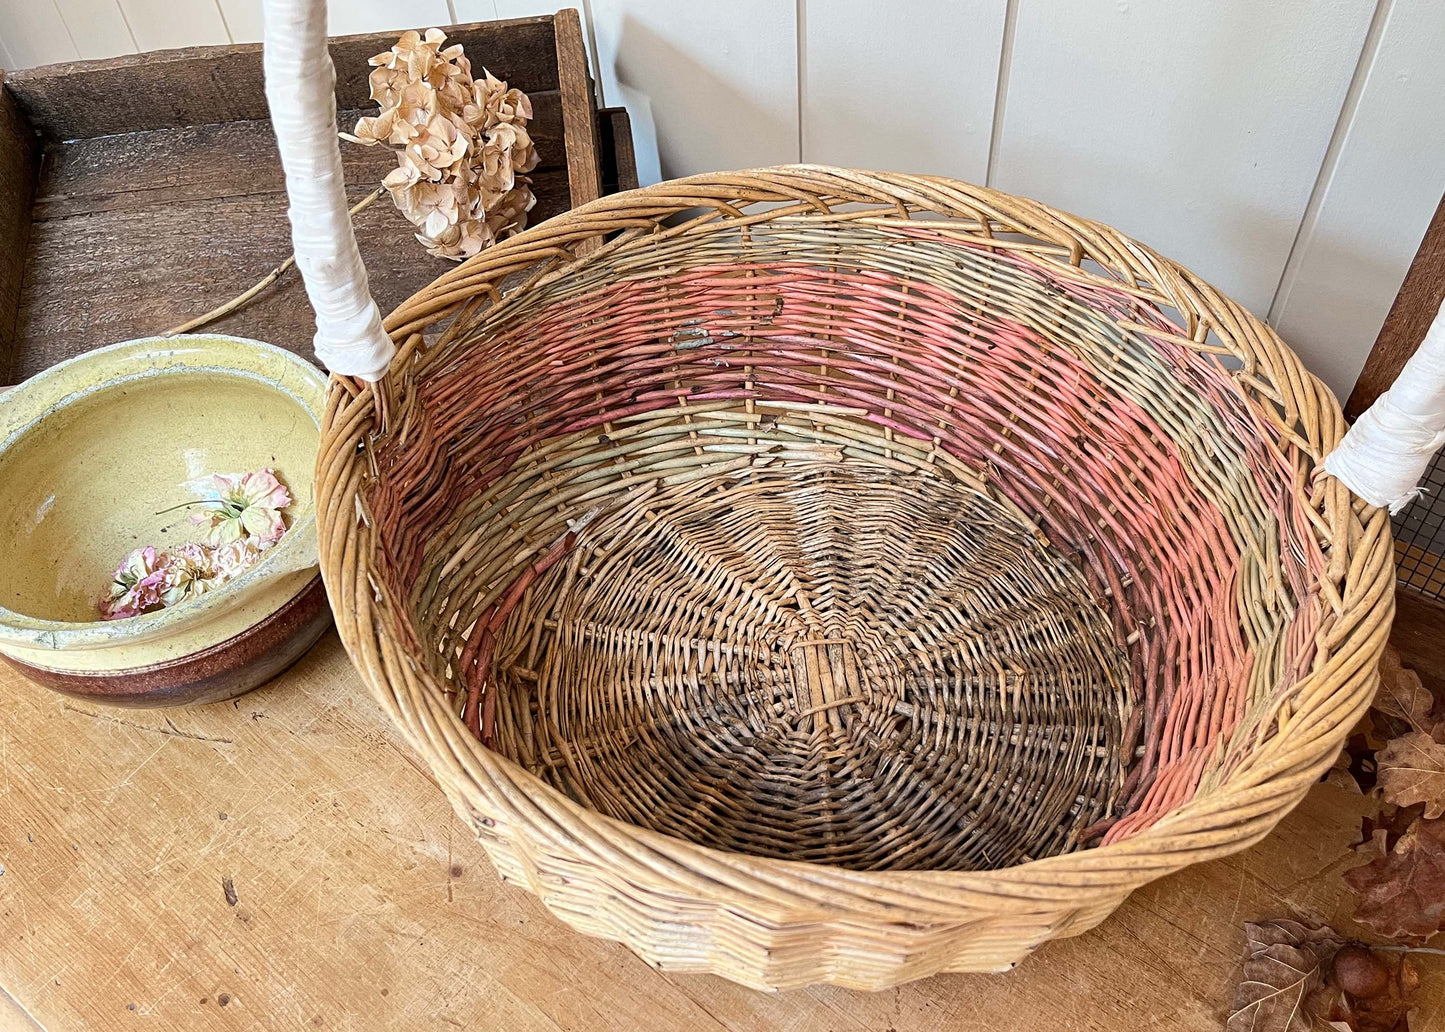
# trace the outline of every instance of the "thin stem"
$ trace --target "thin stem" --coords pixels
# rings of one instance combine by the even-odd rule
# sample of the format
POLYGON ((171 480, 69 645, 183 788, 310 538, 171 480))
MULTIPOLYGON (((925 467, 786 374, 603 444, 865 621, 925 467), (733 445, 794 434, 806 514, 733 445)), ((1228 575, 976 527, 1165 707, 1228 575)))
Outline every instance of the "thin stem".
MULTIPOLYGON (((247 290, 223 304, 197 317, 162 332, 161 336, 167 337, 192 331, 223 317, 240 308, 277 280, 295 261, 294 252, 247 290)), ((354 216, 379 198, 385 191, 385 187, 378 187, 349 210, 349 215, 354 216)))
POLYGON ((1400 945, 1384 944, 1386 945, 1369 945, 1369 949, 1385 951, 1445 956, 1445 949, 1425 947, 1415 947, 1400 945))
POLYGON ((157 511, 154 515, 160 515, 195 505, 218 504, 218 500, 196 500, 182 503, 157 511))

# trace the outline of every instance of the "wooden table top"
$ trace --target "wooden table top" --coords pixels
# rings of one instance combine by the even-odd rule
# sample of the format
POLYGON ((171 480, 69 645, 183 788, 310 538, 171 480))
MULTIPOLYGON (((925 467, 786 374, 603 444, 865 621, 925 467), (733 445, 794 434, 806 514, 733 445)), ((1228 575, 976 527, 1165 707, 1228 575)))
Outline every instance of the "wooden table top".
MULTIPOLYGON (((532 896, 501 884, 482 851, 407 746, 386 724, 331 633, 290 672, 260 691, 230 703, 170 711, 121 711, 61 698, 0 667, 0 1028, 46 1030, 378 1029, 633 1030, 840 1032, 930 1029, 1217 1030, 1222 1026, 1243 946, 1242 921, 1305 912, 1348 932, 1351 901, 1339 878, 1365 801, 1337 787, 1320 784, 1265 842, 1245 853, 1190 869, 1139 891, 1100 929, 1079 938, 1049 943, 1007 976, 939 976, 875 995, 824 987, 769 995, 744 989, 711 976, 659 974, 618 945, 580 936, 550 917, 532 896)), ((1424 956, 1417 1030, 1445 1026, 1445 962, 1424 956)))

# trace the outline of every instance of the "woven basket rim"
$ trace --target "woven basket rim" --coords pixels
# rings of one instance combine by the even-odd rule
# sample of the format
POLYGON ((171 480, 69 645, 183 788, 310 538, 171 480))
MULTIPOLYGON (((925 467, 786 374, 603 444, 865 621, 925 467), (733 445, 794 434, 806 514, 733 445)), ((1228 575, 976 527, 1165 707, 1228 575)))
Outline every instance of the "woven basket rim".
MULTIPOLYGON (((1011 895, 1022 909, 1056 910, 1061 900, 1122 896, 1159 875, 1243 849, 1266 835, 1331 764, 1340 743, 1373 698, 1378 657, 1387 639, 1394 606, 1389 523, 1386 514, 1351 495, 1340 482, 1321 476, 1329 538, 1323 542, 1330 577, 1345 581, 1335 612, 1361 617, 1338 642, 1321 631, 1330 658, 1297 681, 1295 695, 1304 701, 1290 722, 1252 751, 1249 760, 1150 826, 1116 842, 989 871, 886 870, 861 871, 804 861, 766 858, 718 850, 613 819, 583 806, 528 771, 473 739, 425 672, 413 669, 410 683, 395 643, 388 649, 374 634, 364 555, 345 531, 354 522, 363 461, 353 445, 375 421, 375 404, 340 427, 332 423, 340 406, 373 390, 354 380, 333 377, 319 465, 328 467, 321 551, 340 636, 375 698, 432 768, 455 805, 478 812, 458 783, 475 790, 484 777, 499 797, 539 796, 568 816, 568 835, 608 836, 609 847, 633 852, 659 870, 681 863, 716 872, 718 893, 804 888, 821 915, 833 907, 818 900, 820 889, 838 893, 836 912, 857 911, 875 891, 901 896, 929 891, 1011 895), (399 704, 402 691, 413 708, 399 704)), ((676 211, 769 199, 768 193, 806 199, 855 191, 914 210, 939 210, 937 196, 1036 236, 1053 229, 1071 239, 1075 267, 1086 256, 1128 281, 1145 271, 1151 287, 1191 320, 1199 297, 1233 324, 1213 327, 1229 349, 1263 371, 1262 386, 1273 389, 1284 420, 1304 429, 1303 449, 1318 465, 1346 429, 1338 402, 1268 325, 1182 266, 1105 225, 1018 196, 945 178, 795 164, 697 175, 608 196, 536 225, 451 269, 387 316, 384 324, 399 346, 398 356, 375 390, 383 396, 408 363, 420 329, 511 274, 549 256, 563 261, 536 282, 567 275, 597 254, 561 251, 676 211), (1027 227, 1008 213, 1034 219, 1027 227)))

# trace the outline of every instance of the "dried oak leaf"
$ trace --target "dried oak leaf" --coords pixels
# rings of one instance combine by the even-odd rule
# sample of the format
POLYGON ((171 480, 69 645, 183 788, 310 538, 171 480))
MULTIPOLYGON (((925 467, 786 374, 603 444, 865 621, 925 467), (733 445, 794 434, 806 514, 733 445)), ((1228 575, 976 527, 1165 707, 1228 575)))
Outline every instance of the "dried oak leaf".
POLYGON ((1310 928, 1298 922, 1286 920, 1245 924, 1246 947, 1242 971, 1226 1025, 1226 1032, 1310 1032, 1314 1024, 1308 1002, 1323 981, 1322 967, 1343 943, 1329 928, 1310 928))
POLYGON ((1354 795, 1362 795, 1364 790, 1354 774, 1355 760, 1348 751, 1342 749, 1331 768, 1323 777, 1324 782, 1335 786, 1354 795))
POLYGON ((1402 807, 1425 803, 1425 818, 1434 819, 1445 815, 1445 747, 1423 732, 1415 731, 1391 740, 1377 755, 1378 783, 1386 802, 1402 807))
POLYGON ((1423 803, 1403 808, 1386 805, 1376 816, 1364 815, 1361 819, 1360 840, 1350 847, 1365 858, 1370 859, 1388 854, 1400 839, 1424 813, 1423 803))
POLYGON ((1387 646, 1381 659, 1379 667, 1381 682, 1372 706, 1388 716, 1404 721, 1419 732, 1431 733, 1435 724, 1430 714, 1435 703, 1434 697, 1414 671, 1403 666, 1398 651, 1387 646))
POLYGON ((1387 937, 1420 943, 1445 926, 1445 819, 1420 819, 1403 835, 1388 854, 1345 873, 1344 880, 1361 898, 1354 915, 1359 922, 1387 937))

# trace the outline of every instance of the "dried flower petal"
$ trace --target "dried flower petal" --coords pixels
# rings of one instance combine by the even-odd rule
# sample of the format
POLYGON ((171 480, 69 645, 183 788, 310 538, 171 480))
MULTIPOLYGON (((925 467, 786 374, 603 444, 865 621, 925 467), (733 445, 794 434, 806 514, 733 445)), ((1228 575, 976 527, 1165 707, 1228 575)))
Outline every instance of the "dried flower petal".
POLYGON ((208 551, 204 546, 190 544, 167 554, 160 594, 161 603, 166 606, 172 606, 203 593, 209 588, 212 574, 208 551))
POLYGON ((116 569, 109 594, 98 607, 107 621, 132 617, 165 606, 172 606, 201 595, 230 580, 256 564, 287 530, 280 510, 292 503, 291 495, 272 470, 264 469, 244 474, 218 474, 188 482, 185 486, 202 495, 201 503, 211 507, 191 520, 207 528, 207 542, 187 542, 163 553, 150 546, 133 550, 116 569))
POLYGON ((291 496, 275 475, 273 470, 267 468, 243 474, 217 474, 191 482, 185 485, 201 494, 202 500, 209 505, 208 511, 192 515, 192 524, 206 527, 206 542, 215 548, 229 544, 251 535, 268 545, 278 540, 285 531, 285 524, 279 510, 291 504, 291 496))
POLYGON ((164 555, 157 553, 154 547, 146 546, 134 550, 126 556, 114 573, 109 596, 100 603, 100 611, 103 618, 109 620, 129 618, 162 605, 160 594, 165 575, 164 555))
POLYGON ((540 160, 525 126, 534 113, 529 97, 484 70, 482 79, 473 79, 471 66, 460 45, 444 46, 446 35, 434 27, 423 34, 406 31, 389 52, 371 57, 370 92, 381 108, 377 116, 359 119, 354 132, 341 137, 366 146, 384 143, 396 149, 398 166, 382 180, 398 209, 419 229, 416 238, 434 255, 460 260, 525 227, 527 214, 537 201, 525 176, 540 160))

